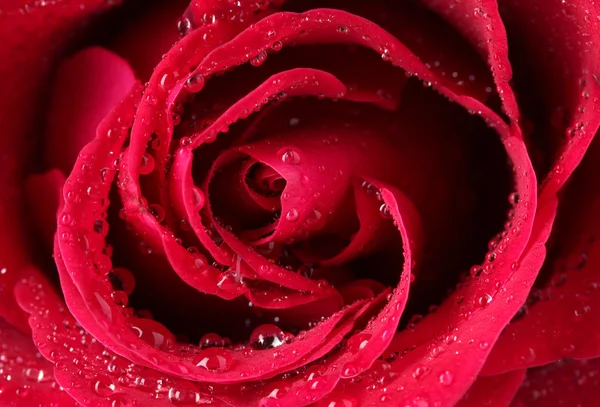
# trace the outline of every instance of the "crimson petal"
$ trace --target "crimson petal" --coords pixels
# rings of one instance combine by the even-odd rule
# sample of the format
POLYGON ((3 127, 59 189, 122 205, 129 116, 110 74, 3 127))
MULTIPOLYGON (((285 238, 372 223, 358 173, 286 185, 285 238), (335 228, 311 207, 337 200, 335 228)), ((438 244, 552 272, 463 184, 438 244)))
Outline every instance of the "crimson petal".
MULTIPOLYGON (((505 407, 509 406, 525 377, 526 370, 516 370, 509 373, 493 376, 480 376, 457 405, 457 407, 505 407)), ((440 381, 443 382, 447 377, 443 372, 440 376, 440 381)))
POLYGON ((0 172, 3 199, 0 210, 0 222, 3 232, 0 237, 1 270, 6 270, 0 276, 0 316, 24 331, 28 331, 26 316, 16 305, 12 289, 19 276, 19 270, 28 262, 24 248, 30 243, 24 235, 22 220, 28 217, 20 215, 23 207, 20 195, 25 170, 24 165, 28 163, 31 135, 38 131, 36 121, 30 118, 40 116, 38 104, 31 101, 41 100, 52 64, 79 31, 82 21, 86 21, 115 4, 100 0, 87 0, 80 2, 54 3, 39 7, 32 4, 24 5, 20 2, 11 2, 2 7, 3 20, 0 26, 0 36, 4 39, 0 45, 0 69, 3 73, 0 77, 0 87, 7 96, 0 100, 0 121, 3 134, 20 135, 19 137, 1 137, 0 150, 5 155, 0 172))
POLYGON ((69 407, 78 405, 66 392, 62 390, 54 378, 53 365, 43 358, 34 345, 29 336, 24 334, 0 319, 0 342, 3 346, 2 355, 2 383, 0 383, 0 405, 8 407, 21 407, 43 405, 48 405, 69 407))
POLYGON ((565 360, 535 369, 528 370, 526 378, 514 399, 511 407, 533 407, 542 406, 546 407, 573 406, 591 407, 597 405, 598 397, 600 359, 580 360, 582 361, 565 360))
POLYGON ((600 347, 598 341, 600 334, 596 324, 589 322, 597 320, 600 310, 600 279, 599 270, 600 252, 596 236, 600 225, 600 204, 598 190, 589 187, 598 174, 598 158, 600 154, 600 142, 597 138, 592 144, 585 158, 573 175, 572 180, 565 191, 565 200, 560 203, 556 225, 551 237, 550 255, 542 271, 545 281, 541 281, 539 288, 535 288, 530 296, 532 301, 525 305, 524 315, 506 328, 487 362, 484 374, 495 374, 519 368, 538 366, 557 361, 563 357, 576 358, 591 358, 600 356, 600 347))

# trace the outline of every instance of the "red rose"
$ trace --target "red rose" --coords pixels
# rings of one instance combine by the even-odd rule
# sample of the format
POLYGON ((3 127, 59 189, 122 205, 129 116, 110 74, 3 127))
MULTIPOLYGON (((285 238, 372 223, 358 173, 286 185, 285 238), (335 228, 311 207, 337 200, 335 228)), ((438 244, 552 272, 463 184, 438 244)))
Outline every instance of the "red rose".
POLYGON ((34 1, 27 4, 9 0, 0 9, 1 168, 0 245, 0 404, 11 406, 306 406, 591 406, 597 403, 600 283, 596 239, 600 197, 594 185, 600 144, 591 144, 600 122, 598 49, 600 10, 592 1, 514 0, 331 1, 198 1, 192 2, 34 1))

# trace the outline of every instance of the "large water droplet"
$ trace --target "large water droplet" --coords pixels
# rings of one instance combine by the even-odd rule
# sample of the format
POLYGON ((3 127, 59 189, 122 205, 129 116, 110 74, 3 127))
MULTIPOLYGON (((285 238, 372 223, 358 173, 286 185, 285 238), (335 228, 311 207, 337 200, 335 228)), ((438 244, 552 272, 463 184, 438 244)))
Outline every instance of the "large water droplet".
POLYGON ((287 213, 285 217, 286 220, 290 222, 296 222, 299 218, 299 213, 297 209, 291 208, 287 213))
POLYGON ((262 65, 265 61, 267 57, 267 53, 263 51, 250 60, 251 65, 256 67, 262 65))
POLYGON ((193 363, 197 366, 210 371, 225 371, 230 369, 233 360, 228 350, 214 347, 210 348, 202 349, 193 360, 193 363))
POLYGON ((51 381, 54 379, 52 373, 41 369, 31 367, 27 368, 23 371, 23 375, 27 380, 39 383, 51 381))
POLYGON ((200 403, 201 399, 200 393, 190 388, 184 387, 173 387, 169 389, 168 396, 169 401, 174 405, 179 406, 195 405, 200 403))
POLYGON ((439 377, 439 381, 442 385, 447 386, 451 385, 452 384, 454 379, 454 375, 450 372, 449 371, 445 371, 441 373, 439 377))
POLYGON ((194 198, 195 208, 198 212, 203 206, 205 201, 203 192, 198 187, 194 186, 193 189, 194 198))
POLYGON ((186 87, 187 87, 189 91, 194 93, 198 92, 203 88, 205 83, 205 79, 203 75, 198 73, 191 76, 190 76, 186 82, 186 87))
POLYGON ((364 348, 368 343, 372 336, 371 334, 360 333, 362 334, 357 334, 353 336, 348 340, 347 345, 347 349, 352 353, 356 353, 364 348))
POLYGON ((192 27, 191 21, 186 17, 183 17, 178 20, 177 25, 177 29, 181 37, 185 36, 191 31, 192 27))
POLYGON ((342 368, 342 377, 345 378, 350 378, 355 376, 358 374, 358 370, 357 366, 352 363, 346 363, 342 368))
POLYGON ((152 204, 148 206, 147 210, 151 215, 155 217, 158 222, 162 222, 164 220, 165 214, 165 210, 160 205, 156 204, 152 204))
POLYGON ((147 343, 159 349, 168 349, 175 343, 175 339, 172 333, 165 327, 161 324, 153 320, 142 318, 130 318, 128 324, 134 333, 141 339, 147 343))
POLYGON ((413 377, 418 380, 422 379, 422 378, 430 372, 430 368, 426 366, 418 366, 413 372, 413 377))
POLYGON ((121 267, 114 267, 108 275, 109 280, 115 290, 119 290, 124 291, 128 296, 132 293, 135 287, 135 278, 132 273, 128 269, 121 267))
POLYGON ((271 324, 265 324, 258 327, 254 330, 250 336, 250 342, 254 348, 259 349, 265 349, 277 347, 285 343, 284 338, 284 332, 280 328, 275 325, 271 324))
POLYGON ((153 157, 153 156, 148 153, 144 153, 139 170, 140 174, 145 175, 149 174, 154 170, 155 166, 155 161, 153 157))
POLYGON ((222 337, 219 335, 215 333, 208 333, 201 337, 199 344, 202 348, 219 347, 223 346, 224 342, 222 337))
POLYGON ((287 149, 281 152, 281 161, 286 164, 290 164, 295 165, 299 163, 300 161, 300 156, 298 152, 292 149, 287 149))
POLYGON ((115 389, 115 385, 112 380, 108 377, 104 376, 98 376, 92 384, 93 391, 100 396, 105 397, 109 396, 113 393, 115 389))

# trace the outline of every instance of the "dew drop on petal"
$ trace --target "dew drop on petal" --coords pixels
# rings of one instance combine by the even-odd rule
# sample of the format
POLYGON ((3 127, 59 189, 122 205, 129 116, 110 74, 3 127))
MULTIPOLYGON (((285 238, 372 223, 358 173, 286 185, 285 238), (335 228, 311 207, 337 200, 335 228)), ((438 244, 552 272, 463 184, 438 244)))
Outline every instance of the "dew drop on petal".
POLYGON ((286 164, 290 164, 295 165, 299 163, 300 161, 300 156, 298 152, 292 149, 287 149, 281 152, 281 161, 286 164))
POLYGON ((454 375, 450 372, 449 371, 445 371, 440 374, 439 379, 440 384, 447 386, 451 385, 454 379, 454 375))
POLYGON ((155 162, 153 156, 148 153, 143 153, 141 164, 139 170, 140 174, 145 175, 149 174, 154 170, 155 166, 155 162))
POLYGON ((224 342, 223 343, 223 338, 219 335, 215 333, 208 333, 204 335, 203 335, 199 343, 200 347, 205 348, 216 347, 223 346, 224 342))
POLYGON ((184 406, 195 405, 200 403, 201 399, 200 393, 190 388, 185 387, 173 387, 169 389, 168 398, 170 403, 176 406, 184 406))
POLYGON ((135 287, 135 278, 132 273, 128 269, 121 267, 114 267, 108 275, 109 280, 115 290, 123 290, 128 296, 132 293, 135 287))
POLYGON ((367 334, 361 333, 362 334, 357 334, 351 337, 348 341, 346 346, 351 353, 356 353, 364 348, 368 343, 372 336, 371 334, 367 334))
POLYGON ((293 208, 289 210, 285 216, 286 220, 290 222, 296 222, 299 218, 299 212, 295 209, 293 208))
POLYGON ((205 200, 203 192, 198 187, 194 186, 193 189, 194 198, 195 210, 199 210, 203 207, 205 200))
POLYGON ((181 37, 185 36, 191 31, 192 27, 191 21, 186 17, 183 17, 178 20, 177 25, 177 29, 181 37))
POLYGON ((271 324, 265 324, 259 326, 254 330, 250 336, 250 342, 252 346, 256 349, 267 349, 276 347, 280 346, 285 343, 284 338, 284 332, 280 328, 275 325, 271 324))
POLYGON ((92 383, 92 388, 95 393, 102 397, 106 397, 113 393, 115 389, 115 385, 112 380, 108 377, 104 376, 98 376, 92 383))
POLYGON ((203 88, 205 83, 205 79, 203 75, 198 73, 191 76, 190 76, 186 82, 186 86, 189 91, 194 93, 198 92, 203 88))
POLYGON ((175 339, 172 333, 165 327, 161 324, 153 320, 142 318, 130 318, 128 324, 131 330, 141 339, 147 343, 159 349, 168 349, 175 343, 175 339))
POLYGON ((229 352, 229 351, 221 348, 214 347, 210 348, 202 349, 194 358, 192 362, 197 366, 210 371, 225 371, 231 368, 233 360, 229 352))
POLYGON ((422 379, 422 378, 430 372, 430 368, 425 366, 418 366, 413 372, 413 377, 418 380, 422 379))

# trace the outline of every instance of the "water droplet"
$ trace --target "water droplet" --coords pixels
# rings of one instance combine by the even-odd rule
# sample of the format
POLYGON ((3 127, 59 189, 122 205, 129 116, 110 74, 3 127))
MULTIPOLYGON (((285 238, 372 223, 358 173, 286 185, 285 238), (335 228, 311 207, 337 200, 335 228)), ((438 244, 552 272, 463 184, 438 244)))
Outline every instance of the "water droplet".
POLYGON ((51 381, 54 379, 52 373, 42 370, 44 369, 39 369, 31 367, 32 368, 26 368, 23 372, 24 377, 28 380, 39 383, 51 381))
POLYGON ((347 345, 347 349, 352 353, 356 353, 364 348, 368 343, 372 336, 371 334, 367 334, 361 333, 362 334, 357 334, 353 336, 348 340, 347 345))
POLYGON ((483 271, 483 269, 481 266, 477 265, 471 267, 469 274, 472 276, 470 277, 479 277, 483 271))
POLYGON ((480 345, 478 345, 481 350, 485 350, 489 347, 489 343, 484 341, 483 341, 478 344, 480 345))
POLYGON ((145 342, 159 349, 168 349, 175 343, 175 339, 172 333, 165 327, 161 324, 153 320, 141 318, 130 318, 128 322, 129 326, 136 335, 145 342))
POLYGON ((205 83, 205 79, 203 75, 198 73, 189 77, 186 82, 186 86, 189 91, 193 93, 197 93, 198 92, 203 88, 205 83))
POLYGON ((380 206, 379 211, 381 216, 386 219, 391 219, 392 217, 392 213, 390 208, 389 205, 388 205, 384 203, 380 206))
POLYGON ((191 137, 182 137, 180 140, 180 145, 181 147, 185 147, 191 145, 192 143, 192 141, 191 137))
POLYGON ((100 199, 102 194, 101 193, 100 187, 97 185, 90 185, 86 190, 86 194, 93 200, 98 200, 100 199))
POLYGON ((311 211, 305 221, 308 225, 314 225, 318 223, 322 217, 321 212, 316 209, 312 210, 314 211, 311 211))
POLYGON ((357 375, 358 373, 358 369, 355 365, 351 363, 348 363, 343 366, 342 371, 342 377, 345 378, 351 378, 357 375))
POLYGON ((231 365, 233 361, 230 353, 226 350, 221 348, 214 347, 210 348, 202 349, 196 356, 193 360, 193 362, 196 366, 201 367, 207 370, 214 371, 224 371, 230 369, 231 365))
POLYGON ((223 338, 219 335, 215 333, 208 333, 204 335, 203 335, 199 343, 200 347, 205 348, 216 347, 220 347, 224 345, 224 343, 223 338))
POLYGON ((448 371, 444 371, 446 372, 441 373, 439 377, 439 381, 442 385, 447 386, 451 385, 454 379, 454 375, 450 372, 448 371))
POLYGON ((424 376, 430 372, 430 368, 426 366, 419 366, 421 367, 417 367, 413 372, 413 377, 418 380, 422 379, 424 376))
POLYGON ((286 220, 290 222, 296 222, 299 218, 299 213, 296 209, 292 208, 287 213, 285 217, 286 220))
POLYGON ((143 153, 141 164, 139 170, 140 174, 145 175, 149 174, 154 170, 155 166, 155 162, 153 156, 148 153, 143 153))
POLYGON ((478 302, 480 306, 485 307, 491 303, 493 299, 493 297, 488 293, 484 293, 478 300, 478 302))
POLYGON ((287 149, 282 152, 281 153, 281 158, 282 162, 286 164, 290 164, 294 165, 299 163, 300 161, 300 157, 299 153, 294 150, 290 149, 287 149))
POLYGON ((96 258, 95 262, 97 271, 99 275, 105 275, 109 273, 112 268, 112 262, 109 256, 101 253, 96 256, 96 258))
POLYGON ((311 265, 304 264, 298 268, 298 273, 306 278, 312 278, 312 274, 313 275, 315 270, 314 267, 310 266, 311 265))
POLYGON ((177 29, 181 37, 188 35, 192 28, 192 26, 191 21, 187 18, 183 17, 177 21, 177 29))
POLYGON ((162 380, 151 376, 146 377, 137 377, 134 382, 136 387, 143 391, 148 392, 159 392, 162 387, 162 380))
POLYGON ((114 267, 108 275, 109 280, 115 290, 121 290, 125 292, 129 295, 132 293, 135 287, 135 278, 132 273, 128 269, 121 267, 114 267))
POLYGON ((282 49, 283 45, 281 41, 275 41, 271 46, 271 47, 274 51, 278 51, 282 49))
MULTIPOLYGON (((175 77, 174 79, 174 75, 168 72, 162 75, 160 80, 159 83, 160 87, 166 90, 170 89, 174 83, 175 77)), ((144 119, 143 117, 142 120, 144 119)))
POLYGON ((112 394, 115 389, 115 385, 112 380, 108 377, 104 376, 98 376, 92 385, 93 391, 97 394, 102 397, 106 397, 112 394))
POLYGON ((250 64, 253 66, 257 67, 263 64, 265 61, 267 57, 267 53, 263 51, 250 60, 250 64))
POLYGON ((111 298, 115 303, 116 305, 121 306, 127 306, 128 302, 128 296, 126 292, 120 290, 116 290, 116 291, 111 292, 111 298))
POLYGON ((61 217, 61 223, 66 226, 69 226, 73 224, 73 219, 72 215, 68 213, 64 213, 61 217))
POLYGON ((155 217, 156 219, 159 223, 163 221, 164 220, 165 212, 161 205, 155 204, 150 204, 147 209, 148 213, 155 217))
POLYGON ((511 205, 515 205, 519 202, 520 198, 520 194, 516 192, 510 194, 508 200, 509 198, 509 203, 513 204, 511 205))
POLYGON ((204 203, 204 195, 202 191, 198 187, 194 186, 193 189, 194 198, 195 202, 195 210, 199 210, 203 207, 204 203))
POLYGON ((191 388, 183 387, 173 387, 169 389, 168 396, 169 401, 174 405, 179 406, 200 404, 201 399, 200 393, 191 388))
POLYGON ((254 330, 250 336, 250 342, 254 348, 259 349, 267 349, 276 347, 280 346, 285 343, 284 338, 284 332, 280 328, 275 325, 271 324, 266 324, 259 326, 254 330))

